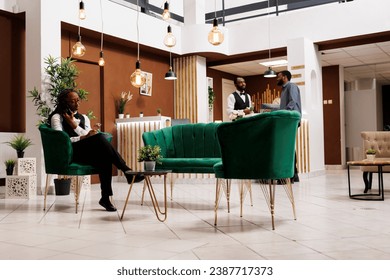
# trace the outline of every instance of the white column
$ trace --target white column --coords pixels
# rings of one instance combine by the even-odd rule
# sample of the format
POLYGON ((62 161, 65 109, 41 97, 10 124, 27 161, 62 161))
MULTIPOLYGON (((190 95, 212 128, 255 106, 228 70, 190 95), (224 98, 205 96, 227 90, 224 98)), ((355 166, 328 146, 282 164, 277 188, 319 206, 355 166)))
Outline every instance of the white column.
POLYGON ((287 44, 288 68, 294 77, 290 80, 300 87, 302 106, 302 118, 309 120, 309 138, 310 160, 310 169, 311 173, 318 172, 323 172, 325 168, 324 161, 324 144, 323 121, 322 86, 322 76, 320 54, 316 46, 311 41, 305 38, 288 39, 287 44))

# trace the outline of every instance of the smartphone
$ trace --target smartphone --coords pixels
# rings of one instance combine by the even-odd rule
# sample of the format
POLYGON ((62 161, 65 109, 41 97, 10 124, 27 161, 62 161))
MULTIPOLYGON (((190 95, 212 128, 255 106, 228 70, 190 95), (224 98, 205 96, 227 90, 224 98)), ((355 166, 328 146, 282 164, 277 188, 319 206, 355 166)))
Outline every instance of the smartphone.
POLYGON ((73 114, 72 110, 68 107, 66 109, 66 114, 71 115, 73 114))

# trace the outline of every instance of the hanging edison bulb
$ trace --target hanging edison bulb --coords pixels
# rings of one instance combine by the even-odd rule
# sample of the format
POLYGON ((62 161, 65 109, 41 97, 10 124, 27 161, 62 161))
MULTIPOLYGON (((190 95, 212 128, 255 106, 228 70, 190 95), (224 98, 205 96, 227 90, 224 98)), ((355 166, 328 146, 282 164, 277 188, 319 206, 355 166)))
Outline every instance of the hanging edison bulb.
POLYGON ((84 2, 82 1, 80 1, 79 6, 79 18, 82 20, 86 19, 86 14, 84 6, 84 2))
POLYGON ((174 47, 176 44, 176 39, 174 35, 172 34, 172 30, 170 24, 167 29, 167 33, 165 37, 164 38, 164 44, 168 47, 174 47))
POLYGON ((167 0, 164 4, 164 9, 162 14, 162 18, 165 20, 171 19, 170 18, 169 4, 167 0))
POLYGON ((145 74, 141 71, 140 67, 140 63, 138 60, 136 63, 136 69, 132 74, 130 77, 131 84, 135 87, 139 88, 145 84, 146 80, 145 74))
POLYGON ((100 51, 100 57, 98 61, 99 66, 101 66, 101 67, 105 65, 105 61, 103 55, 103 51, 100 51))
POLYGON ((221 44, 224 40, 224 35, 218 27, 218 22, 216 18, 214 18, 213 23, 213 27, 211 31, 209 32, 208 37, 208 41, 213 45, 217 45, 221 44))
POLYGON ((85 47, 81 42, 81 36, 79 36, 78 39, 78 41, 74 44, 72 48, 72 52, 73 56, 80 57, 81 57, 86 53, 86 49, 85 47))

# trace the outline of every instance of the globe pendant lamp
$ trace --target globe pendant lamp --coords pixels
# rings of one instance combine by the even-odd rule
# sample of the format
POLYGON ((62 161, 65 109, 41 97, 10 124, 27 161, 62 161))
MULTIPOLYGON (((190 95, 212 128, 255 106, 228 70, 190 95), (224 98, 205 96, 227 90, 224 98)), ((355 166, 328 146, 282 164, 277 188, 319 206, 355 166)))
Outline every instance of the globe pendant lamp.
POLYGON ((99 58, 98 63, 99 66, 102 67, 105 65, 105 62, 103 54, 103 17, 102 4, 102 0, 100 0, 100 4, 101 18, 101 45, 99 58))
POLYGON ((174 35, 172 33, 172 29, 170 25, 167 28, 167 33, 165 37, 164 38, 164 44, 168 47, 174 47, 176 44, 176 39, 174 35))
POLYGON ((146 77, 144 73, 141 71, 140 66, 140 61, 137 61, 136 64, 136 69, 132 74, 130 77, 131 84, 135 87, 139 88, 144 85, 146 81, 146 77))
POLYGON ((138 0, 137 1, 137 56, 136 69, 132 74, 130 77, 130 81, 133 86, 137 88, 139 88, 141 87, 145 84, 146 80, 145 74, 141 71, 140 67, 139 54, 139 29, 138 25, 139 19, 139 11, 138 0))
POLYGON ((213 45, 220 45, 224 40, 224 35, 220 29, 218 27, 218 22, 216 18, 214 18, 213 23, 213 27, 211 31, 209 32, 208 37, 208 41, 213 45))
POLYGON ((167 20, 171 18, 170 17, 169 4, 167 0, 164 4, 164 9, 162 15, 163 20, 167 20))
POLYGON ((103 51, 100 51, 100 56, 98 62, 99 66, 103 67, 105 65, 105 61, 103 55, 103 51))
POLYGON ((85 55, 86 51, 86 50, 85 46, 81 43, 81 37, 79 34, 78 39, 78 41, 74 44, 72 48, 72 52, 73 56, 77 57, 81 57, 85 55))
POLYGON ((79 4, 79 18, 82 20, 86 19, 86 14, 84 4, 85 3, 81 0, 79 4))
POLYGON ((213 22, 213 27, 211 31, 209 32, 208 37, 208 41, 213 45, 220 45, 224 40, 224 35, 220 29, 218 28, 218 24, 216 8, 216 0, 215 1, 215 16, 213 22))

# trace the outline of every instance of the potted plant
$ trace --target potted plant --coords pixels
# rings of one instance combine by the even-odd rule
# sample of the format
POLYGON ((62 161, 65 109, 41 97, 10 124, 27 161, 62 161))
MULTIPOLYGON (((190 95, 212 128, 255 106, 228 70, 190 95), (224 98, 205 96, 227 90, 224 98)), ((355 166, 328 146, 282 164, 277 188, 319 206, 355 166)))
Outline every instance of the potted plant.
POLYGON ((161 108, 157 108, 156 112, 157 110, 157 115, 160 116, 161 116, 161 108))
POLYGON ((215 94, 213 90, 214 89, 209 86, 208 87, 208 101, 209 109, 211 110, 213 108, 213 104, 215 99, 215 94))
POLYGON ((6 143, 14 149, 16 150, 18 159, 19 158, 23 158, 24 156, 24 150, 31 145, 32 145, 32 143, 31 139, 27 138, 22 134, 18 135, 15 135, 12 139, 11 141, 5 142, 6 143))
POLYGON ((153 146, 149 145, 148 145, 141 147, 138 151, 138 162, 144 162, 144 169, 147 171, 154 171, 156 163, 161 164, 162 155, 161 154, 161 150, 160 146, 157 145, 153 146))
POLYGON ((9 159, 4 162, 4 163, 6 167, 6 175, 10 176, 13 175, 14 167, 16 163, 17 162, 13 159, 9 159))
MULTIPOLYGON (((79 72, 72 59, 73 58, 61 58, 59 63, 57 58, 54 58, 50 56, 44 60, 46 67, 44 68, 46 75, 44 84, 46 93, 39 92, 35 86, 33 90, 29 91, 29 96, 37 107, 37 115, 41 117, 39 123, 47 123, 49 115, 54 109, 57 103, 57 97, 64 89, 71 88, 76 88, 77 86, 76 80, 79 74, 79 72)), ((86 100, 87 96, 89 93, 83 89, 78 88, 79 96, 81 100, 86 100)))
POLYGON ((118 117, 121 118, 125 117, 124 116, 125 108, 127 103, 132 99, 133 95, 133 94, 130 93, 130 91, 128 92, 122 92, 120 96, 119 100, 117 100, 118 117))
POLYGON ((55 193, 55 194, 59 196, 64 195, 69 195, 70 193, 71 181, 73 180, 70 178, 61 176, 56 179, 54 179, 55 193))
POLYGON ((366 151, 366 155, 367 159, 371 161, 375 159, 376 151, 375 149, 369 149, 366 151))

